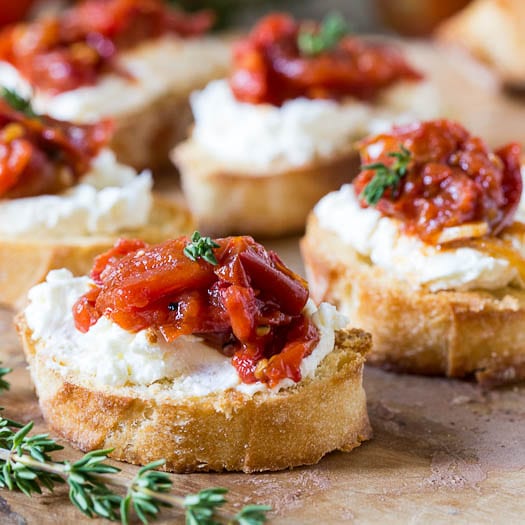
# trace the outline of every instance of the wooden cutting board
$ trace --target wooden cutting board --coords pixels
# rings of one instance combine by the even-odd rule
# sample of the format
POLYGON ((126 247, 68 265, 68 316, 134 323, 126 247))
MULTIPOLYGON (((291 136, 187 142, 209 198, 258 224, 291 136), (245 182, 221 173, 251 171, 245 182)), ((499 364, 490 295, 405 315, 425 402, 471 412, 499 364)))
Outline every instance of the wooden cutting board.
MULTIPOLYGON (((350 453, 332 453, 315 466, 268 474, 208 474, 174 475, 174 492, 184 494, 212 486, 223 486, 230 489, 231 511, 249 502, 266 503, 273 507, 272 522, 286 524, 353 523, 360 524, 409 523, 413 524, 442 523, 466 524, 499 523, 511 524, 523 522, 525 510, 525 387, 516 387, 484 393, 476 386, 467 382, 395 375, 369 368, 366 372, 365 382, 371 420, 375 434, 374 439, 350 453)), ((11 391, 2 395, 1 404, 6 407, 5 416, 27 421, 34 419, 36 432, 47 431, 39 412, 22 353, 12 326, 12 313, 2 309, 0 313, 0 359, 16 370, 8 376, 12 384, 11 391)), ((65 490, 60 487, 55 494, 28 498, 20 494, 0 490, 0 521, 1 525, 43 524, 75 524, 92 523, 69 504, 65 490)), ((183 523, 180 515, 169 511, 160 523, 183 523)), ((67 446, 60 458, 75 459, 82 454, 67 446)), ((136 467, 119 463, 129 479, 135 474, 136 467)))
MULTIPOLYGON (((272 522, 280 524, 426 524, 430 523, 477 524, 516 524, 525 522, 525 386, 507 388, 485 393, 472 383, 442 379, 394 375, 370 368, 364 372, 370 415, 375 434, 374 439, 350 453, 332 453, 317 465, 278 473, 250 475, 240 474, 208 474, 174 475, 174 492, 184 494, 212 486, 229 488, 230 511, 249 503, 264 503, 273 506, 272 522)), ((409 52, 437 81, 449 111, 495 144, 514 138, 525 141, 525 102, 499 96, 493 78, 462 58, 452 57, 425 45, 410 45, 409 52)), ((2 395, 0 404, 6 407, 5 416, 25 421, 34 420, 36 432, 46 431, 12 324, 12 312, 0 309, 0 359, 15 370, 8 377, 12 385, 11 391, 2 395)), ((30 498, 0 489, 0 525, 103 523, 85 518, 69 504, 65 490, 60 487, 55 494, 30 498)), ((270 243, 296 269, 301 270, 296 238, 270 243)), ((181 515, 169 511, 159 523, 180 523, 181 515)), ((77 459, 81 454, 64 443, 65 449, 60 458, 77 459)), ((119 464, 127 476, 132 477, 137 469, 131 465, 119 464)), ((171 183, 164 181, 163 187, 169 192, 171 183)))

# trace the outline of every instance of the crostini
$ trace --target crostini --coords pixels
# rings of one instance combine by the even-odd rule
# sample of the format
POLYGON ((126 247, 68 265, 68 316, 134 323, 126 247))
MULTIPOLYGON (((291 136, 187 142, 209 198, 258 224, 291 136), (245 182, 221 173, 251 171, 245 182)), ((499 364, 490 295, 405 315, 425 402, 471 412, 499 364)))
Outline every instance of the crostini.
POLYGON ((458 123, 443 120, 411 124, 367 139, 360 144, 362 168, 354 183, 324 197, 311 214, 301 246, 313 299, 330 301, 373 336, 374 346, 369 362, 399 371, 454 377, 474 376, 481 384, 492 385, 525 379, 525 227, 519 206, 522 189, 520 145, 510 144, 492 152, 480 138, 472 136, 458 123))
POLYGON ((33 97, 36 110, 57 118, 78 123, 91 123, 110 116, 116 121, 116 127, 111 146, 120 161, 137 169, 155 168, 169 163, 168 151, 186 135, 191 119, 188 97, 190 92, 202 87, 212 79, 224 76, 229 68, 229 43, 226 39, 201 36, 213 24, 213 16, 208 10, 189 15, 175 9, 161 0, 84 0, 54 17, 47 17, 31 22, 11 26, 0 33, 0 84, 33 97))
POLYGON ((107 147, 111 137, 111 123, 105 121, 88 125, 75 125, 35 113, 29 102, 10 91, 4 91, 4 98, 0 98, 0 304, 15 305, 24 299, 28 289, 44 278, 50 269, 66 267, 78 275, 88 271, 96 255, 112 246, 117 238, 124 236, 139 236, 151 242, 158 242, 191 230, 193 225, 190 214, 185 207, 152 194, 153 181, 150 173, 146 171, 139 174, 132 168, 118 163, 113 153, 107 147))
POLYGON ((382 129, 392 122, 434 117, 439 110, 435 90, 407 63, 399 50, 391 44, 375 42, 347 35, 344 20, 335 16, 328 17, 322 24, 299 22, 285 14, 275 14, 262 19, 247 36, 236 44, 233 53, 233 72, 229 78, 211 82, 207 87, 191 96, 195 124, 190 138, 175 149, 172 157, 182 175, 182 186, 190 207, 202 229, 213 234, 242 233, 264 236, 277 236, 302 231, 309 211, 321 196, 350 180, 357 172, 358 160, 353 141, 363 138, 372 129, 382 129))
POLYGON ((457 45, 470 52, 473 56, 489 66, 497 73, 503 83, 523 89, 525 85, 525 44, 523 37, 525 30, 525 3, 521 0, 475 0, 456 15, 443 23, 437 30, 437 36, 440 41, 457 45))
POLYGON ((151 246, 139 241, 125 240, 97 258, 89 276, 75 277, 66 270, 56 270, 29 292, 29 303, 17 321, 43 415, 52 429, 83 450, 109 447, 113 458, 141 465, 164 457, 166 470, 178 472, 236 470, 247 472, 282 469, 314 463, 331 450, 351 450, 371 436, 362 381, 363 364, 372 340, 364 331, 344 328, 346 321, 331 305, 321 304, 317 309, 309 299, 306 283, 283 264, 277 255, 248 237, 210 239, 195 233, 191 239, 184 237, 151 246))

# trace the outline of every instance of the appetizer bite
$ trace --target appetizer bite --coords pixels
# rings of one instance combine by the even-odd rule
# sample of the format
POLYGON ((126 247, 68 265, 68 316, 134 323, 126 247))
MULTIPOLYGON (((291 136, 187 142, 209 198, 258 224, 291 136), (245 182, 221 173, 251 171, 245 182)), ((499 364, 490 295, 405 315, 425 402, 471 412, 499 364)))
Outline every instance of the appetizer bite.
POLYGON ((120 161, 137 168, 153 168, 169 162, 168 150, 185 136, 192 117, 188 99, 190 92, 203 86, 212 79, 221 77, 228 71, 229 45, 224 39, 200 37, 212 26, 213 17, 209 10, 187 15, 161 0, 84 0, 56 16, 11 26, 0 33, 0 84, 18 90, 28 97, 33 92, 36 110, 57 118, 79 123, 91 123, 106 117, 115 118, 116 127, 111 146, 120 161))
POLYGON ((301 246, 314 300, 333 302, 358 325, 373 334, 374 346, 369 362, 395 370, 427 374, 444 374, 451 377, 473 376, 484 385, 512 382, 525 378, 525 227, 518 209, 522 192, 521 147, 512 143, 492 152, 480 138, 472 136, 459 124, 444 119, 396 127, 391 132, 366 139, 359 145, 363 166, 354 183, 324 197, 316 206, 309 219, 306 233, 301 246))
POLYGON ((351 450, 371 436, 362 381, 363 362, 372 342, 368 333, 344 328, 346 321, 330 304, 312 305, 304 280, 288 269, 274 252, 267 251, 250 237, 233 237, 214 240, 194 233, 191 239, 183 237, 152 246, 137 240, 123 240, 96 259, 89 277, 73 277, 68 270, 56 270, 29 292, 29 303, 17 321, 43 414, 51 428, 83 450, 111 448, 113 458, 141 465, 163 457, 170 471, 275 470, 315 463, 330 450, 351 450))
POLYGON ((438 29, 437 36, 441 41, 454 44, 464 48, 476 58, 490 66, 499 76, 503 83, 512 87, 525 88, 525 44, 523 37, 525 30, 525 2, 521 0, 475 0, 459 13, 443 23, 438 29))
POLYGON ((191 100, 195 123, 191 137, 174 150, 173 159, 181 172, 183 188, 191 209, 203 230, 215 233, 248 233, 256 235, 276 236, 303 230, 307 214, 321 196, 351 180, 358 167, 353 141, 363 138, 371 129, 383 128, 394 121, 434 117, 437 107, 433 87, 422 81, 422 76, 406 62, 400 51, 391 44, 370 41, 348 34, 345 22, 336 15, 328 16, 323 23, 299 22, 284 14, 273 14, 261 20, 247 37, 237 43, 233 52, 234 70, 229 78, 211 82, 205 89, 192 95, 191 100))
POLYGON ((190 215, 185 208, 152 195, 152 178, 149 172, 137 173, 134 169, 118 163, 107 146, 111 139, 112 125, 107 121, 86 125, 73 124, 35 113, 29 102, 10 91, 4 91, 4 98, 0 98, 0 303, 15 305, 25 298, 28 288, 45 278, 49 269, 66 267, 75 273, 84 274, 90 269, 94 256, 108 248, 121 236, 139 236, 151 242, 157 242, 188 231, 192 228, 190 215))

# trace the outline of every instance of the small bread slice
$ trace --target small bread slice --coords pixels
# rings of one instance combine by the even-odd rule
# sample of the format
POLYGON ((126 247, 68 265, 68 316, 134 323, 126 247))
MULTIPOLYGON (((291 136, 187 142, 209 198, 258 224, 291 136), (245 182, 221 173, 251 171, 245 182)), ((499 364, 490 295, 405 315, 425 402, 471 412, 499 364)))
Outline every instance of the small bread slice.
POLYGON ((322 159, 300 167, 275 167, 272 172, 263 173, 221 164, 207 152, 191 137, 173 150, 171 158, 180 171, 182 187, 188 204, 201 230, 213 236, 236 234, 248 234, 258 237, 275 237, 302 232, 309 212, 321 197, 350 181, 358 173, 359 157, 352 146, 329 159, 322 159))
POLYGON ((315 302, 326 301, 333 303, 356 324, 372 334, 374 346, 367 362, 395 371, 462 378, 472 376, 482 385, 489 387, 525 379, 525 291, 509 287, 494 291, 447 291, 431 292, 412 288, 406 283, 391 276, 341 241, 337 234, 322 228, 313 213, 309 218, 305 237, 301 240, 301 249, 310 285, 311 295, 315 302))
POLYGON ((84 451, 100 448, 113 448, 112 458, 136 464, 144 464, 163 457, 166 461, 163 469, 180 472, 231 470, 249 472, 284 469, 315 462, 332 450, 349 451, 371 436, 362 381, 363 362, 371 344, 370 335, 359 330, 337 331, 335 348, 318 366, 315 376, 276 393, 265 391, 250 396, 231 390, 200 397, 176 398, 170 394, 168 379, 148 387, 97 387, 83 382, 77 377, 60 375, 36 349, 43 342, 34 341, 24 317, 19 315, 17 324, 43 415, 51 429, 84 451))
POLYGON ((119 237, 140 238, 151 243, 155 243, 190 232, 194 229, 193 219, 187 209, 179 203, 155 195, 150 218, 149 224, 138 230, 122 231, 114 235, 32 238, 28 237, 12 238, 0 236, 0 304, 20 309, 25 301, 27 292, 31 287, 45 279, 48 272, 53 269, 67 268, 77 275, 83 275, 90 271, 95 256, 111 248, 119 237))
POLYGON ((506 84, 525 88, 525 41, 523 37, 525 30, 525 2, 521 0, 475 0, 456 15, 444 22, 437 31, 438 38, 442 41, 459 45, 465 48, 474 56, 494 69, 506 84))

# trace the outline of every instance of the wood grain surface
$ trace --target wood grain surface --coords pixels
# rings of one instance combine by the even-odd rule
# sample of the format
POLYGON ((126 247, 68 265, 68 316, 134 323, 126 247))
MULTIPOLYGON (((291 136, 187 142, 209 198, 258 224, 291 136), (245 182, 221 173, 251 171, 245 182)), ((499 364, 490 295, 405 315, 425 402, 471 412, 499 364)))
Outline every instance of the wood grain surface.
MULTIPOLYGON (((229 509, 234 510, 250 502, 272 504, 271 522, 281 524, 332 524, 345 523, 368 524, 486 524, 516 524, 525 522, 525 386, 483 392, 472 383, 433 378, 395 375, 369 368, 364 373, 371 420, 375 434, 374 439, 352 452, 330 454, 316 466, 269 474, 198 474, 173 476, 175 493, 183 494, 211 486, 223 486, 230 489, 229 509)), ((518 99, 503 98, 498 92, 495 80, 464 60, 416 43, 409 50, 437 81, 449 111, 495 145, 514 138, 525 142, 525 103, 518 99)), ((0 309, 0 359, 15 370, 8 377, 13 387, 0 399, 7 416, 25 421, 35 420, 35 431, 46 431, 12 324, 12 312, 0 309)), ((84 518, 68 501, 65 489, 59 488, 55 494, 30 498, 0 490, 0 525, 104 523, 84 518)), ((270 243, 296 269, 301 270, 296 238, 270 243)), ((169 511, 159 523, 181 523, 182 515, 169 511)), ((82 455, 65 444, 61 458, 75 459, 82 455)), ((136 467, 120 464, 126 476, 133 477, 136 467)), ((161 185, 169 194, 173 179, 163 181, 161 185)))

